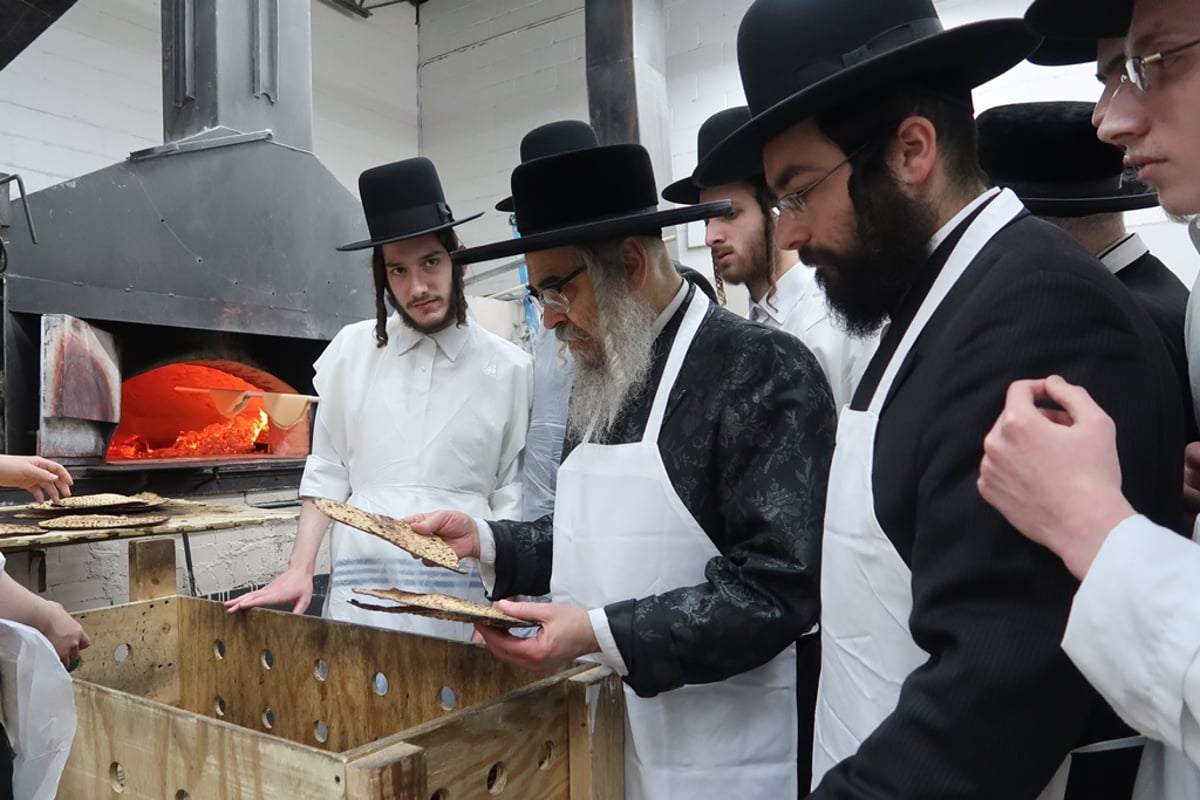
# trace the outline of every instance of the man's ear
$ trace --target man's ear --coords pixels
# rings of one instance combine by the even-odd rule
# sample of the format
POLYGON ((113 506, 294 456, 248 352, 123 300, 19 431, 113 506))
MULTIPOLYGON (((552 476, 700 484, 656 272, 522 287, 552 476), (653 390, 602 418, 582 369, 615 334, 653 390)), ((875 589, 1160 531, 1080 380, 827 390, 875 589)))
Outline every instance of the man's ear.
POLYGON ((626 273, 628 285, 631 291, 638 291, 645 286, 649 268, 650 256, 643 242, 636 237, 627 237, 622 241, 621 250, 622 265, 626 273))
POLYGON ((933 176, 938 154, 938 142, 936 129, 931 121, 926 117, 915 115, 906 118, 898 125, 888 158, 888 164, 891 171, 900 184, 918 191, 929 184, 933 176))

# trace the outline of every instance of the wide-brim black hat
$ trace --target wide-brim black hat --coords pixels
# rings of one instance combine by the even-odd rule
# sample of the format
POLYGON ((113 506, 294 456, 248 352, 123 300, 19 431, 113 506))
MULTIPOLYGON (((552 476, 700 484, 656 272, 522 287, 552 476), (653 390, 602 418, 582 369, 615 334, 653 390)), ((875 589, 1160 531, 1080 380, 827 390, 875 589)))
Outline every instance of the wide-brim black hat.
POLYGON ((460 220, 455 220, 445 198, 436 168, 428 158, 417 157, 372 168, 360 173, 359 190, 370 238, 338 246, 337 251, 348 251, 364 249, 432 233, 464 223, 480 217, 482 212, 460 220))
POLYGON ((1124 178, 1123 154, 1120 149, 1099 140, 1091 123, 1093 104, 1084 102, 1034 102, 999 106, 981 113, 977 119, 980 164, 993 184, 1012 189, 1032 213, 1045 216, 1074 217, 1152 207, 1158 204, 1158 196, 1141 182, 1124 178))
POLYGON ((738 60, 751 120, 716 146, 708 158, 698 166, 695 178, 704 187, 725 184, 761 172, 761 152, 766 143, 793 125, 867 92, 922 75, 951 75, 956 84, 968 90, 1001 74, 1025 58, 1040 41, 1020 19, 989 20, 945 30, 930 0, 756 0, 746 12, 738 31, 738 60))
MULTIPOLYGON (((700 127, 697 136, 697 162, 701 164, 717 144, 750 120, 750 111, 745 105, 721 111, 708 118, 700 127)), ((695 182, 694 173, 690 176, 673 183, 663 190, 662 197, 666 200, 680 204, 695 204, 700 202, 701 187, 695 182)))
MULTIPOLYGON (((535 159, 577 150, 597 147, 599 143, 597 135, 591 125, 585 122, 576 120, 564 120, 546 124, 533 129, 524 136, 520 144, 520 159, 522 163, 535 159)), ((494 205, 496 210, 509 213, 514 212, 513 199, 510 195, 494 205)))
POLYGON ((1024 16, 1025 21, 1038 34, 1048 38, 1075 39, 1097 39, 1124 35, 1128 29, 1133 10, 1134 0, 1034 0, 1024 16))
POLYGON ((511 178, 512 194, 521 237, 458 251, 451 255, 455 263, 467 264, 568 245, 574 245, 614 237, 656 233, 664 227, 727 214, 732 209, 729 200, 659 211, 657 192, 649 154, 641 145, 622 144, 573 151, 525 162, 516 167, 511 178))
POLYGON ((1129 28, 1133 9, 1132 0, 1036 0, 1026 13, 1025 20, 1036 32, 1046 37, 1042 43, 1027 59, 1032 63, 1045 66, 1062 66, 1096 61, 1098 39, 1123 37, 1129 28))

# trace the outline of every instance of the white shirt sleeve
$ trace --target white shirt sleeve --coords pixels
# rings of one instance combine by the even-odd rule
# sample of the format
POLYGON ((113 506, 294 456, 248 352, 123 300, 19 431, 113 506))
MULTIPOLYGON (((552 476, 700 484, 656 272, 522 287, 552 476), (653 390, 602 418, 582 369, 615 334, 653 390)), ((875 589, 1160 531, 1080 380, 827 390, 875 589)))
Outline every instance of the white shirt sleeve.
POLYGON ((324 421, 319 408, 313 430, 313 438, 310 454, 307 458, 299 489, 299 496, 304 497, 324 497, 340 502, 346 501, 351 492, 349 472, 333 442, 333 438, 324 421))
POLYGON ((1062 647, 1082 673, 1128 723, 1141 732, 1185 753, 1195 764, 1200 762, 1200 546, 1139 516, 1124 520, 1111 532, 1075 596, 1062 647))
POLYGON ((622 676, 628 675, 628 668, 616 644, 607 615, 604 608, 597 608, 589 611, 588 613, 595 637, 600 647, 599 661, 617 672, 622 676))

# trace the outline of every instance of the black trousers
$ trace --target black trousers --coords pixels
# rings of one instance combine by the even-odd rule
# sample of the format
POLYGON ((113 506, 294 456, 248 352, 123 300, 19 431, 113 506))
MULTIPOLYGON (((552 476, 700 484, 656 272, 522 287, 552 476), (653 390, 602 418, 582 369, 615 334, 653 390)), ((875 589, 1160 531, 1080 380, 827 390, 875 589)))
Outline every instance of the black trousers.
POLYGON ((4 728, 0 724, 0 800, 14 800, 13 787, 13 763, 14 755, 9 745, 8 737, 4 728))

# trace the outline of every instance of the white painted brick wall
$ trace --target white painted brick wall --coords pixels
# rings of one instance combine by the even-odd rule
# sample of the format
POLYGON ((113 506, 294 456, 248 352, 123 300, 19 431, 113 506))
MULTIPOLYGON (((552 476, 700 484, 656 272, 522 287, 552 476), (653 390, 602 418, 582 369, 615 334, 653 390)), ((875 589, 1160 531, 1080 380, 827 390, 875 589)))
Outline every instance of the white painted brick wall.
MULTIPOLYGON (((162 144, 159 0, 80 0, 58 21, 0 73, 0 172, 20 172, 30 192, 109 165, 135 150, 162 144)), ((417 34, 412 7, 402 5, 381 9, 367 21, 312 0, 314 151, 341 182, 357 193, 357 175, 368 166, 417 155, 418 121, 416 90, 417 34)))
MULTIPOLYGON (((519 161, 519 140, 536 125, 560 119, 588 119, 585 70, 583 0, 439 0, 421 7, 419 89, 421 104, 421 151, 436 163, 449 202, 459 218, 482 211, 486 216, 461 227, 459 233, 468 244, 479 244, 512 236, 507 215, 494 210, 494 204, 509 193, 511 171, 519 161)), ((518 282, 515 272, 472 286, 472 293, 509 288, 518 282)))

